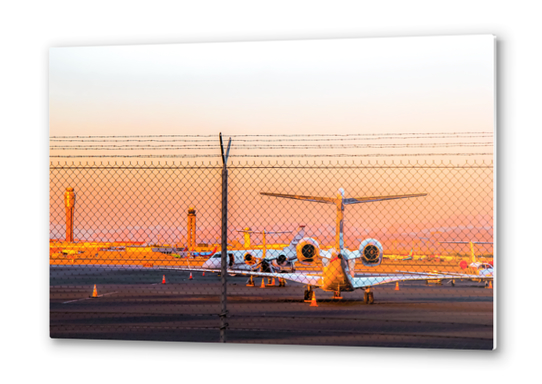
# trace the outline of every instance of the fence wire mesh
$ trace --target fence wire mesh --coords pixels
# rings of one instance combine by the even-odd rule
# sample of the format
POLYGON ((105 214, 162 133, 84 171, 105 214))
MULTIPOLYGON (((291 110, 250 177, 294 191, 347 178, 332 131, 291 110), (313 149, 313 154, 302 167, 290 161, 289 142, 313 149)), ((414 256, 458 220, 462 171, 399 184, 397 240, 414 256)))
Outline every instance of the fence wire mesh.
POLYGON ((219 342, 221 329, 227 342, 483 349, 493 348, 493 163, 480 161, 450 162, 329 161, 320 159, 312 161, 238 161, 228 164, 227 267, 227 298, 221 297, 222 223, 222 164, 218 162, 143 161, 127 162, 51 162, 50 169, 50 328, 52 338, 82 338, 198 341, 219 342))

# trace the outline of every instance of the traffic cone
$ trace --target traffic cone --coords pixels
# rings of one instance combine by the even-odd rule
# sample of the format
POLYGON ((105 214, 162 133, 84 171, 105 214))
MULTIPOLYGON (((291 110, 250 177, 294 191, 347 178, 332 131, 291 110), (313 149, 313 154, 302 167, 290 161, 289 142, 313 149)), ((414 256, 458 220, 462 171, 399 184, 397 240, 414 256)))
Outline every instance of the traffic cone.
POLYGON ((310 307, 318 307, 318 305, 316 301, 315 291, 312 291, 312 297, 310 307))
POLYGON ((271 286, 275 286, 275 278, 273 278, 271 284, 271 286))
POLYGON ((190 273, 189 280, 192 280, 193 279, 192 274, 193 273, 190 273))
POLYGON ((203 278, 205 276, 205 272, 203 272, 202 275, 203 278))
POLYGON ((399 288, 399 284, 400 283, 396 282, 395 291, 399 291, 400 289, 399 288))
POLYGON ((97 298, 98 296, 96 285, 94 285, 94 287, 93 292, 91 297, 93 298, 97 298))
POLYGON ((485 288, 492 289, 493 288, 492 283, 491 279, 490 281, 489 279, 489 283, 487 287, 485 288))
POLYGON ((164 276, 163 274, 162 284, 166 284, 165 274, 164 276))
POLYGON ((265 278, 262 278, 262 280, 260 288, 265 288, 265 281, 264 283, 265 278))

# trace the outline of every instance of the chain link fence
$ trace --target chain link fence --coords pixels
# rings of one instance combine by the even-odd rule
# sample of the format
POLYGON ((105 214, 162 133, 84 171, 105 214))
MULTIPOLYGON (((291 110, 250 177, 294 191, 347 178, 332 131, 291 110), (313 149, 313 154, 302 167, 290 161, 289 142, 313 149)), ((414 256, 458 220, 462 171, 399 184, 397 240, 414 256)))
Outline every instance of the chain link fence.
POLYGON ((222 274, 222 164, 214 162, 121 161, 80 163, 51 162, 50 173, 50 334, 56 338, 83 338, 334 345, 480 349, 493 348, 493 164, 473 161, 448 163, 428 161, 410 162, 318 161, 230 162, 227 167, 227 274, 222 274))

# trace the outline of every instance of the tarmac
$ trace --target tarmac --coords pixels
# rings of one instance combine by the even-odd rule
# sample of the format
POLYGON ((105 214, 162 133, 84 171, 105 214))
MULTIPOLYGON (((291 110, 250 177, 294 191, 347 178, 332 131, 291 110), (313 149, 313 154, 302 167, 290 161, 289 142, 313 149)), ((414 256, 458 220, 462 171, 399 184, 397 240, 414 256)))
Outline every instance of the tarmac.
MULTIPOLYGON (((226 342, 247 343, 431 348, 473 349, 488 350, 493 349, 493 289, 484 288, 484 284, 468 281, 457 281, 454 287, 446 282, 442 285, 428 285, 424 282, 400 282, 398 292, 394 283, 374 287, 375 304, 363 304, 363 290, 342 293, 343 300, 333 300, 333 293, 316 289, 317 308, 303 301, 304 285, 287 281, 287 287, 260 287, 262 278, 255 278, 255 287, 246 287, 247 276, 227 276, 227 316, 226 342)), ((50 265, 50 337, 58 338, 137 340, 203 342, 219 342, 220 332, 221 290, 220 277, 211 273, 194 272, 191 280, 189 272, 164 270, 157 267, 94 265, 50 265), (96 284, 98 297, 90 298, 96 284), (163 275, 167 284, 162 284, 163 275)))

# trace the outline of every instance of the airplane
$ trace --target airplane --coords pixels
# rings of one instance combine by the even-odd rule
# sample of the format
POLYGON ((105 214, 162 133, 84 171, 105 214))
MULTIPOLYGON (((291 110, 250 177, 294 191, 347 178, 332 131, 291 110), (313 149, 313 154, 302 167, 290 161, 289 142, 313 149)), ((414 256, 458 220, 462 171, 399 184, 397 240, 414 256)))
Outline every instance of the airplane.
POLYGON ((192 257, 202 257, 209 256, 215 253, 215 252, 218 247, 215 247, 212 251, 206 252, 201 252, 189 251, 188 247, 181 248, 175 247, 152 247, 152 252, 159 252, 165 254, 171 255, 177 258, 192 257))
MULTIPOLYGON (((458 275, 421 273, 369 274, 356 275, 354 271, 356 260, 360 259, 364 266, 373 267, 380 265, 383 258, 383 246, 375 239, 369 238, 361 242, 358 250, 352 251, 345 248, 343 227, 344 211, 346 205, 425 196, 428 194, 418 194, 345 198, 345 190, 340 187, 336 197, 322 197, 295 195, 261 192, 261 195, 329 204, 334 204, 336 208, 336 221, 335 248, 327 250, 322 249, 316 239, 304 237, 300 239, 295 248, 297 259, 302 263, 313 264, 318 257, 322 262, 322 272, 272 272, 233 270, 229 270, 229 273, 237 273, 251 276, 268 277, 274 277, 301 283, 306 285, 304 296, 305 301, 313 297, 315 288, 334 292, 334 299, 341 299, 341 291, 353 291, 357 289, 364 289, 364 303, 370 304, 374 303, 374 295, 371 288, 377 285, 408 280, 424 280, 436 278, 457 278, 458 275)), ((221 256, 218 254, 213 256, 217 261, 215 271, 219 272, 218 265, 221 256)), ((466 278, 473 277, 465 274, 466 278)))
POLYGON ((259 262, 261 271, 264 272, 285 271, 289 269, 291 272, 295 272, 295 261, 297 261, 297 257, 293 249, 304 235, 304 225, 300 225, 297 233, 288 247, 282 250, 282 252, 275 252, 267 253, 267 249, 266 234, 281 234, 290 233, 293 231, 266 231, 265 229, 262 231, 253 231, 247 228, 237 231, 245 234, 245 240, 247 240, 247 235, 252 234, 262 234, 262 252, 260 257, 252 250, 245 253, 243 257, 246 264, 250 265, 254 265, 259 262))
POLYGON ((467 262, 463 260, 458 264, 463 270, 468 271, 472 274, 478 275, 480 279, 481 278, 493 278, 493 274, 494 270, 492 262, 484 263, 477 260, 474 249, 474 244, 493 244, 493 242, 454 241, 453 241, 442 241, 441 244, 469 244, 471 252, 471 263, 467 265, 467 262))
POLYGON ((398 257, 397 260, 407 261, 409 260, 413 260, 413 249, 412 247, 408 255, 406 256, 398 257))
MULTIPOLYGON (((304 236, 304 225, 300 225, 298 231, 288 246, 282 249, 267 249, 264 242, 264 247, 261 249, 252 249, 234 250, 228 251, 228 269, 238 271, 251 271, 259 269, 263 272, 284 272, 286 271, 295 272, 295 262, 297 258, 295 250, 298 243, 304 236)), ((213 270, 213 272, 220 272, 221 264, 221 252, 217 252, 201 265, 201 269, 208 270, 213 270)), ((287 232, 254 232, 252 233, 264 233, 265 240, 265 233, 289 233, 287 232)), ((236 273, 230 273, 231 276, 236 275, 236 273)), ((247 232, 245 230, 238 232, 247 232)))
POLYGON ((174 257, 180 258, 185 257, 204 257, 212 255, 215 253, 218 247, 215 246, 212 251, 204 252, 199 252, 189 251, 187 247, 182 251, 177 253, 173 253, 174 257))

